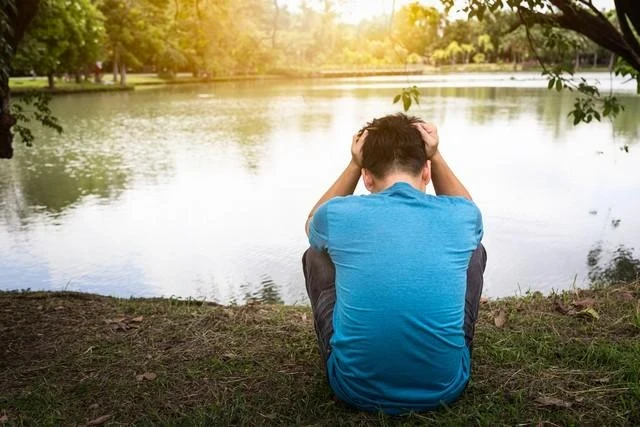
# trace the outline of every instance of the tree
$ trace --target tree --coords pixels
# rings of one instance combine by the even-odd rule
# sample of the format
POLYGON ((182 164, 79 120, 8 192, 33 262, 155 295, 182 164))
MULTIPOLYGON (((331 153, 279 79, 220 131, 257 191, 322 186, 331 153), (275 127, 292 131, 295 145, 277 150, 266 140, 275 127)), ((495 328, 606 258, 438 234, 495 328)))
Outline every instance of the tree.
POLYGON ((0 0, 0 115, 0 158, 10 159, 13 155, 12 143, 13 139, 11 128, 15 125, 16 121, 10 110, 11 102, 10 102, 9 79, 11 62, 29 24, 34 18, 40 0, 0 0))
POLYGON ((525 29, 521 27, 506 34, 502 39, 502 45, 503 53, 508 54, 513 64, 514 69, 516 69, 518 63, 523 62, 528 58, 529 50, 529 44, 525 29))
MULTIPOLYGON (((118 81, 118 74, 121 86, 126 86, 127 67, 139 65, 157 56, 161 51, 163 44, 163 36, 166 36, 167 19, 165 11, 168 6, 168 0, 103 0, 100 8, 106 19, 105 26, 108 41, 109 55, 113 65, 114 82, 118 81)), ((198 0, 194 1, 198 4, 198 0)))
POLYGON ((100 58, 104 35, 104 18, 95 6, 88 0, 76 0, 71 4, 64 0, 47 0, 41 6, 20 45, 13 63, 14 69, 29 71, 33 70, 38 74, 47 76, 50 89, 54 87, 54 75, 64 72, 69 72, 77 75, 91 63, 93 63, 100 58))
MULTIPOLYGON (((601 97, 599 90, 582 79, 573 79, 572 68, 562 66, 549 68, 537 51, 531 35, 531 28, 538 25, 546 32, 556 29, 569 30, 583 36, 609 51, 619 58, 612 70, 617 75, 628 76, 636 80, 637 91, 640 95, 640 9, 635 0, 614 0, 615 10, 615 20, 594 5, 592 0, 465 0, 466 9, 469 19, 476 17, 481 20, 488 14, 507 8, 513 10, 519 19, 512 30, 518 27, 524 27, 531 51, 543 68, 543 74, 549 78, 549 88, 566 89, 577 92, 581 95, 576 101, 575 108, 572 112, 574 123, 589 122, 594 119, 600 120, 601 116, 614 116, 623 109, 615 97, 611 95, 601 97)), ((453 8, 454 0, 441 0, 447 9, 453 8)))
POLYGON ((442 17, 439 11, 432 7, 425 7, 416 2, 402 8, 394 15, 393 30, 392 37, 410 53, 416 53, 423 56, 427 54, 427 49, 437 41, 442 22, 442 17))
POLYGON ((494 46, 491 40, 491 36, 489 34, 483 33, 477 37, 476 45, 480 53, 488 54, 494 51, 494 46))
POLYGON ((464 57, 463 62, 468 65, 471 54, 474 52, 475 49, 473 45, 469 43, 464 43, 460 45, 460 47, 464 57))
POLYGON ((446 50, 442 49, 437 49, 432 53, 431 58, 432 62, 437 66, 441 65, 448 57, 446 50))

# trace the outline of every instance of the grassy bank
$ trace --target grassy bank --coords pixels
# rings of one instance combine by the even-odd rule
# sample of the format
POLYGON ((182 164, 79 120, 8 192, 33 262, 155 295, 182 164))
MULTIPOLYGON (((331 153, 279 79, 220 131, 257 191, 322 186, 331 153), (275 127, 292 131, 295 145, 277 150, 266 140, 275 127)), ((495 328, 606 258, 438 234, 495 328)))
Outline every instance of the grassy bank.
POLYGON ((179 75, 175 78, 167 79, 148 74, 132 74, 127 77, 127 85, 123 87, 118 84, 113 84, 109 76, 104 77, 104 83, 98 84, 91 82, 76 83, 72 81, 65 81, 57 80, 55 88, 49 89, 47 79, 43 77, 29 78, 11 78, 9 83, 12 94, 18 96, 23 93, 36 90, 43 91, 53 94, 66 94, 96 92, 124 91, 133 90, 137 87, 188 84, 254 80, 278 78, 280 76, 235 76, 204 78, 197 78, 190 75, 179 75))
POLYGON ((259 305, 228 307, 162 299, 127 300, 72 293, 0 293, 0 425, 84 425, 91 421, 108 425, 238 425, 288 424, 309 425, 420 425, 426 423, 441 425, 636 425, 640 423, 640 282, 597 290, 568 292, 546 298, 538 294, 483 303, 477 329, 472 382, 460 401, 437 412, 396 417, 358 413, 333 400, 319 363, 309 308, 259 305))
MULTIPOLYGON (((40 90, 55 94, 132 90, 136 87, 219 82, 276 79, 288 78, 292 79, 383 76, 416 75, 487 72, 536 72, 541 70, 534 66, 528 66, 524 69, 522 63, 515 66, 511 64, 458 64, 454 65, 443 65, 439 67, 430 66, 402 65, 382 67, 334 67, 328 66, 320 68, 304 67, 297 67, 275 70, 269 74, 259 75, 245 75, 199 78, 187 73, 182 73, 172 78, 162 78, 155 74, 129 74, 127 78, 127 86, 122 87, 118 84, 113 84, 110 75, 105 75, 103 84, 97 84, 90 82, 79 83, 57 79, 55 89, 48 89, 46 77, 19 77, 10 79, 10 87, 13 94, 18 95, 27 91, 40 90)), ((583 72, 601 71, 608 71, 604 69, 583 68, 583 72)))

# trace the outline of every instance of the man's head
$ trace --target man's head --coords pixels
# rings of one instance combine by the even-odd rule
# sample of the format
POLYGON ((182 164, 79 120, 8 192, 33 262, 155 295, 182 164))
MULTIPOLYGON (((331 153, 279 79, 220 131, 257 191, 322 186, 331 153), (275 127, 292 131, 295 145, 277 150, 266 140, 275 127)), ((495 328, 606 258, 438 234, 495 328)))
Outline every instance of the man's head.
POLYGON ((367 124, 363 130, 367 130, 367 135, 362 150, 362 158, 363 176, 365 184, 370 191, 379 191, 382 184, 389 178, 399 175, 412 177, 417 182, 424 182, 425 187, 430 177, 425 144, 418 129, 413 125, 424 122, 420 119, 402 114, 395 114, 376 119, 367 124))

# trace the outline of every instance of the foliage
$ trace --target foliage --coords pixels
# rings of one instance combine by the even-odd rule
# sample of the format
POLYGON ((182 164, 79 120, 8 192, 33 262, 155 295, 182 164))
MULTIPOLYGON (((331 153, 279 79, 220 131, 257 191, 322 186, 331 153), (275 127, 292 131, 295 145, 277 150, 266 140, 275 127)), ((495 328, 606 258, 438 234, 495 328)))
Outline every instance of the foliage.
POLYGON ((53 114, 49 106, 50 99, 50 95, 44 92, 36 91, 26 93, 18 100, 13 102, 11 106, 12 110, 12 114, 17 121, 17 125, 14 125, 13 130, 27 146, 31 146, 34 139, 33 133, 29 127, 29 123, 36 121, 40 123, 45 127, 52 129, 62 134, 62 128, 57 119, 53 114))
MULTIPOLYGON (((541 27, 545 38, 544 47, 552 49, 556 52, 577 51, 595 43, 617 55, 618 59, 613 69, 614 74, 629 77, 636 80, 638 93, 640 94, 640 24, 640 16, 630 2, 615 2, 615 14, 598 10, 591 0, 466 0, 464 9, 469 19, 476 18, 482 21, 485 17, 495 13, 500 13, 505 9, 513 11, 518 16, 518 21, 511 31, 521 26, 525 32, 529 48, 543 69, 543 74, 550 79, 549 88, 566 89, 577 92, 580 96, 576 99, 575 108, 570 114, 573 118, 574 124, 599 120, 604 116, 616 116, 622 109, 615 97, 610 94, 602 96, 595 86, 581 79, 574 79, 573 68, 556 60, 557 66, 549 67, 548 62, 539 52, 531 31, 536 26, 541 27)), ((440 0, 449 10, 454 4, 454 0, 440 0)), ((575 65, 579 65, 579 56, 575 65)))
POLYGON ((103 45, 104 35, 103 16, 93 3, 89 0, 47 0, 42 3, 34 20, 20 45, 13 63, 15 69, 27 71, 32 70, 41 75, 52 75, 67 72, 74 73, 79 72, 100 58, 103 45))
POLYGON ((435 44, 438 38, 438 32, 442 27, 443 17, 441 13, 433 7, 425 7, 416 2, 408 5, 399 10, 394 18, 392 35, 394 40, 402 46, 409 52, 415 53, 423 56, 427 54, 429 48, 435 44))
POLYGON ((402 100, 403 108, 405 112, 409 110, 413 102, 419 105, 419 96, 420 94, 417 86, 413 86, 409 88, 403 88, 402 93, 397 95, 394 99, 394 104, 402 100))

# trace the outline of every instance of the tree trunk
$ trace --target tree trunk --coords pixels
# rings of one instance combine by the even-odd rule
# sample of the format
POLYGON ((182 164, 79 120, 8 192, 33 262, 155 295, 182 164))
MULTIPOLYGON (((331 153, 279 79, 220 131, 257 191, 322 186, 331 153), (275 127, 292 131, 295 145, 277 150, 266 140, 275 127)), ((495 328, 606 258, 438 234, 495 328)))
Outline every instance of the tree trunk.
MULTIPOLYGON (((15 10, 9 7, 3 10, 7 17, 7 21, 12 24, 10 28, 4 28, 0 29, 0 37, 6 40, 11 48, 9 51, 0 52, 3 57, 3 63, 9 64, 14 55, 28 25, 34 18, 38 8, 39 0, 20 0, 15 2, 15 10)), ((13 150, 12 146, 13 136, 10 128, 17 122, 10 112, 10 98, 9 81, 8 76, 4 73, 0 71, 0 159, 10 159, 13 155, 13 150)))
POLYGON ((127 83, 126 82, 127 76, 126 65, 123 60, 123 62, 120 66, 120 85, 121 87, 125 87, 127 83))
POLYGON ((54 73, 51 72, 47 74, 48 84, 48 88, 50 89, 54 89, 55 87, 55 78, 54 73))
POLYGON ((611 54, 609 64, 609 72, 612 72, 614 68, 616 60, 616 56, 615 54, 611 54))
POLYGON ((278 22, 279 20, 280 8, 278 2, 278 0, 273 0, 273 3, 275 8, 275 12, 272 26, 271 43, 271 48, 275 50, 277 39, 278 22))
POLYGON ((574 67, 574 72, 575 72, 579 69, 580 65, 580 53, 577 51, 576 53, 574 67))
POLYGON ((82 77, 82 73, 78 71, 77 70, 74 74, 75 79, 75 83, 77 84, 81 84, 83 80, 82 77))
POLYGON ((119 47, 116 47, 114 54, 113 73, 113 83, 118 83, 119 65, 120 54, 119 51, 119 47))
POLYGON ((596 68, 598 63, 598 53, 596 50, 594 53, 593 67, 596 68))
POLYGON ((1 96, 0 101, 0 159, 11 159, 13 156, 13 149, 12 145, 13 137, 11 132, 11 128, 16 122, 14 117, 9 113, 10 101, 10 94, 8 84, 8 79, 3 76, 0 79, 0 92, 1 96))

